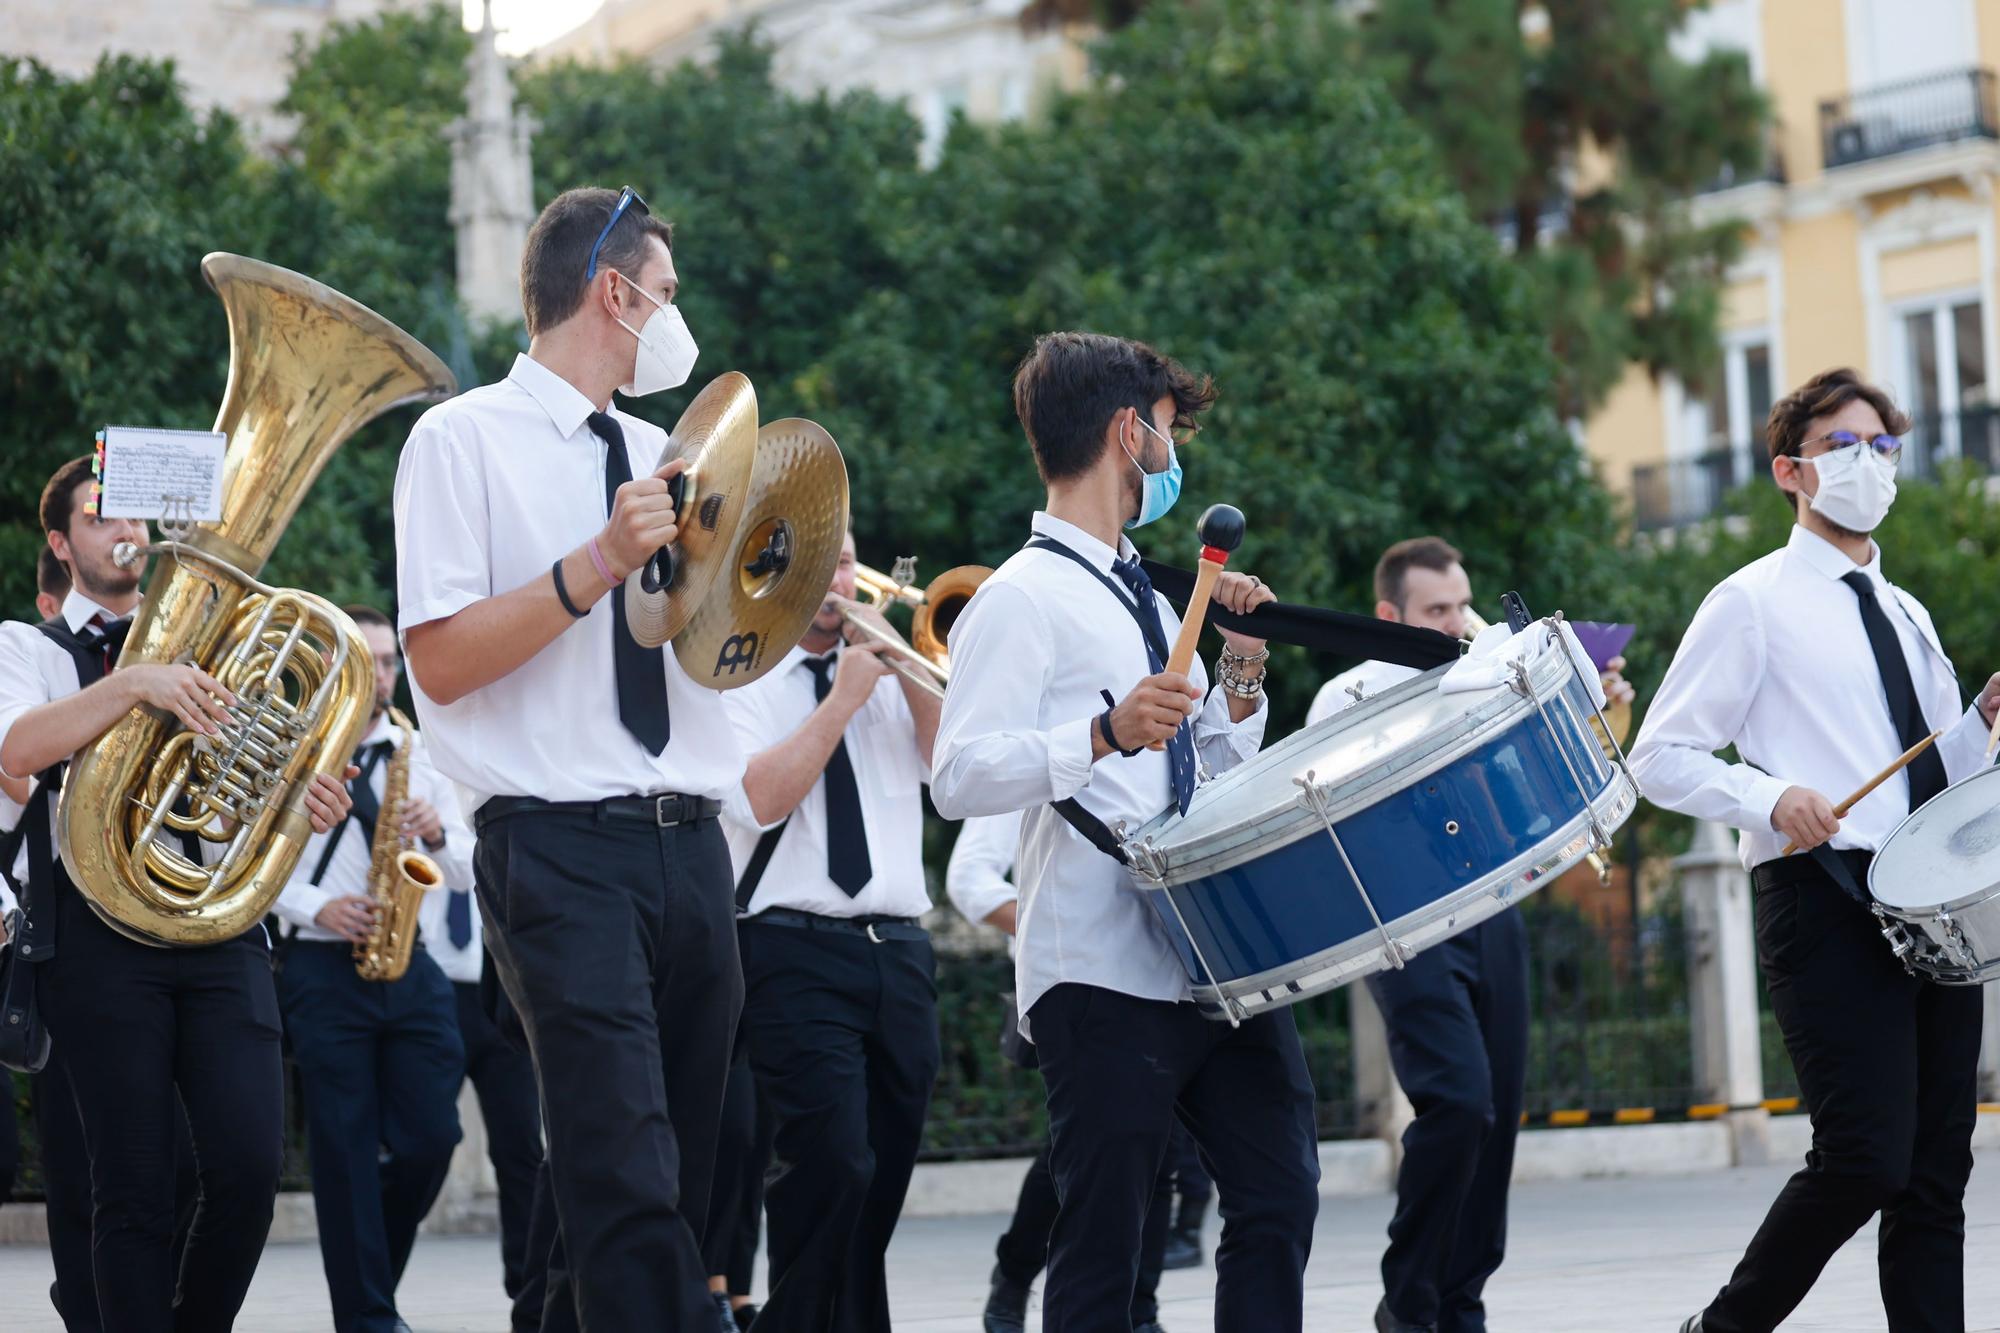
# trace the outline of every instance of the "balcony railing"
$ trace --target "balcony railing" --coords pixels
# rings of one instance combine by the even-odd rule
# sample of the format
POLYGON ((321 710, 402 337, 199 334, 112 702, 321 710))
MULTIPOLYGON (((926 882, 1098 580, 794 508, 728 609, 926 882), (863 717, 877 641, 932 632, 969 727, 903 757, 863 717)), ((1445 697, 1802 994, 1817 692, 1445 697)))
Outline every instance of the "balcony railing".
POLYGON ((1946 72, 1861 91, 1820 103, 1820 120, 1825 167, 1832 169, 1965 139, 2000 139, 2000 114, 1996 114, 1994 72, 1979 67, 1946 72))
MULTIPOLYGON (((1683 526, 1714 516, 1732 491, 1749 483, 1768 483, 1770 461, 1761 441, 1632 469, 1632 492, 1635 528, 1644 532, 1683 526)), ((1905 438, 1905 449, 1898 471, 1899 482, 1935 480, 1942 463, 1960 458, 1980 473, 2000 476, 2000 407, 1983 407, 1956 413, 1919 415, 1905 438)))

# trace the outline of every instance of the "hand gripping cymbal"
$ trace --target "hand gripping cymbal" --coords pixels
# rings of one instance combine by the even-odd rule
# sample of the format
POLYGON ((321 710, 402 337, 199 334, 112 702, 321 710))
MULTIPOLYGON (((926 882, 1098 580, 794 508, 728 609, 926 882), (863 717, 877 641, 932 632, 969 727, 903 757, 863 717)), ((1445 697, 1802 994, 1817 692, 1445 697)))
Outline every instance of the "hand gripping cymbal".
POLYGON ((731 370, 711 381, 691 402, 675 426, 660 464, 684 457, 691 464, 680 480, 678 539, 673 547, 664 549, 627 577, 625 596, 626 619, 633 638, 644 647, 655 648, 680 635, 706 601, 734 551, 752 482, 758 444, 757 399, 749 378, 731 370))
POLYGON ((755 467, 740 522, 718 578, 674 642, 675 655, 693 682, 718 691, 749 684, 779 664, 805 633, 825 599, 840 557, 849 518, 847 473, 840 451, 830 434, 814 421, 792 418, 770 422, 756 433, 755 467))

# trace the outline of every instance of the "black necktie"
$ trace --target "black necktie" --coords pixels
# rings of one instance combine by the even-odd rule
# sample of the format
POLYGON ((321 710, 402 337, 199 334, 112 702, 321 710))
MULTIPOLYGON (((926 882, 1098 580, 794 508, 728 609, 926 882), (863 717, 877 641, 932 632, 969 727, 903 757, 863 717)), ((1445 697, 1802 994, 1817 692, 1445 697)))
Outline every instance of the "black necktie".
MULTIPOLYGON (((649 649, 639 645, 628 630, 622 584, 610 591, 615 679, 619 716, 624 726, 655 756, 662 752, 670 739, 670 722, 664 670, 664 647, 649 649)), ((608 413, 593 413, 586 417, 590 430, 606 443, 605 486, 606 512, 609 516, 618 487, 632 478, 621 426, 608 413)))
POLYGON ((462 950, 470 945, 472 938, 471 894, 468 890, 450 889, 447 904, 447 933, 452 946, 462 950))
POLYGON ((80 686, 87 686, 111 672, 132 624, 130 616, 112 619, 99 612, 94 614, 78 634, 78 641, 87 647, 97 649, 96 674, 89 680, 79 679, 80 686))
POLYGON ((374 770, 393 749, 393 741, 383 740, 364 746, 357 754, 356 759, 360 772, 347 784, 352 803, 351 817, 358 821, 372 843, 380 810, 379 800, 373 788, 372 777, 374 770))
MULTIPOLYGON (((1892 719, 1905 751, 1922 740, 1930 732, 1897 633, 1880 604, 1872 581, 1857 569, 1842 576, 1842 580, 1856 593, 1863 625, 1878 666, 1892 719)), ((1929 747, 1907 766, 1911 809, 1916 809, 1946 787, 1949 781, 1935 746, 1929 747)))
MULTIPOLYGON (((855 774, 843 737, 834 748, 824 771, 829 878, 850 897, 857 895, 872 879, 872 865, 855 774)), ((823 701, 829 694, 837 658, 832 656, 805 659, 804 664, 813 674, 816 701, 823 701)))
MULTIPOLYGON (((1135 560, 1113 560, 1111 568, 1133 595, 1141 620, 1151 674, 1158 674, 1165 669, 1165 636, 1150 578, 1135 560)), ((1183 722, 1167 743, 1174 797, 1180 813, 1186 814, 1196 784, 1191 722, 1183 722)))

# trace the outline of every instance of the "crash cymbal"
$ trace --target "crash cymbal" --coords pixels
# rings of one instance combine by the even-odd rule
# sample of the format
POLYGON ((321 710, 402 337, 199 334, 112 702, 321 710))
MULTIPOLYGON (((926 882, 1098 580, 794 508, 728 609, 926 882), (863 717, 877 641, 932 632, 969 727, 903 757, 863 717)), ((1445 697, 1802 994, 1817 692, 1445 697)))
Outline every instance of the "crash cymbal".
POLYGON ((748 684, 778 665, 803 636, 826 597, 841 553, 848 522, 848 485, 844 461, 830 433, 813 421, 793 418, 768 423, 757 432, 756 466, 727 569, 674 642, 675 655, 693 682, 719 691, 748 684))
POLYGON ((627 577, 625 599, 626 619, 633 638, 646 648, 658 647, 682 632, 712 589, 736 538, 757 455, 757 400, 749 378, 733 371, 722 374, 703 388, 682 414, 661 457, 661 465, 680 457, 691 461, 682 492, 677 543, 627 577))

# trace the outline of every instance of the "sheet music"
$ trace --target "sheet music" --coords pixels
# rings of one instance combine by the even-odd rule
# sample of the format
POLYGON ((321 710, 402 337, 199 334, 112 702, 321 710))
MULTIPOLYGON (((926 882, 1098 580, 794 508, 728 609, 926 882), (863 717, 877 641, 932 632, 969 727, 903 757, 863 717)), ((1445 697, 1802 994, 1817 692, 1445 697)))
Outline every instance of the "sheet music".
POLYGON ((214 521, 221 519, 226 437, 220 432, 175 430, 146 427, 106 427, 101 434, 95 511, 105 517, 159 520, 214 521))

